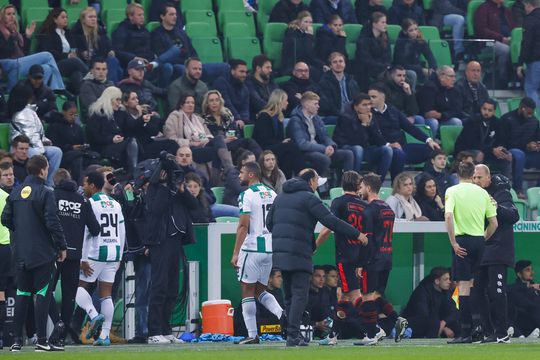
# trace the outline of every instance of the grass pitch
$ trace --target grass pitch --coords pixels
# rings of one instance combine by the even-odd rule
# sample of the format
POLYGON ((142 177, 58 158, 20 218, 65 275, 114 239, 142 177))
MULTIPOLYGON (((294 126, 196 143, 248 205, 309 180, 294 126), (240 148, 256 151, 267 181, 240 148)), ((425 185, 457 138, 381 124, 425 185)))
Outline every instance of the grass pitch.
POLYGON ((49 359, 62 360, 66 359, 81 360, 105 359, 118 360, 158 360, 179 359, 240 360, 244 359, 248 360, 271 359, 275 360, 358 359, 369 359, 384 360, 388 359, 411 360, 423 360, 427 359, 446 360, 499 360, 516 359, 523 360, 527 359, 540 360, 540 341, 513 339, 511 344, 447 345, 445 340, 403 340, 399 345, 387 339, 377 345, 369 347, 354 346, 352 341, 348 340, 340 341, 337 346, 329 347, 319 346, 316 342, 312 342, 308 348, 286 348, 284 342, 268 343, 263 343, 259 345, 241 346, 227 343, 209 343, 156 346, 142 345, 114 345, 108 348, 98 348, 90 346, 67 346, 65 352, 43 353, 35 353, 32 346, 25 346, 21 353, 10 353, 7 348, 0 352, 0 359, 49 359))

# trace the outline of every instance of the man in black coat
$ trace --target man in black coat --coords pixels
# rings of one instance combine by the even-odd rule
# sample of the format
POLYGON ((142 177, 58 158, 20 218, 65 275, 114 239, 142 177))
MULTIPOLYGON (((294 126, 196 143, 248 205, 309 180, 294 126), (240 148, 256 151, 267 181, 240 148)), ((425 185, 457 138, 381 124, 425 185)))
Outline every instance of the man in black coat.
POLYGON ((252 123, 255 121, 257 115, 267 104, 273 90, 277 89, 278 87, 271 78, 272 72, 272 62, 265 54, 255 56, 252 60, 252 64, 253 74, 247 78, 245 83, 249 91, 250 119, 252 123))
POLYGON ((279 0, 274 6, 269 16, 269 23, 275 23, 273 22, 282 23, 289 23, 297 18, 298 14, 302 11, 309 11, 309 7, 304 4, 303 0, 279 0))
POLYGON ((463 111, 467 116, 469 118, 480 114, 480 107, 490 98, 486 87, 482 82, 482 69, 480 63, 476 61, 471 61, 466 65, 465 77, 459 80, 456 85, 456 89, 460 92, 463 98, 463 111))
POLYGON ((293 110, 300 105, 300 101, 302 94, 308 91, 314 92, 320 96, 320 89, 317 83, 314 82, 310 77, 310 67, 304 62, 297 62, 294 67, 290 80, 280 85, 283 90, 287 93, 288 99, 288 104, 287 108, 284 112, 284 114, 288 118, 293 110))
POLYGON ((517 334, 521 333, 526 336, 533 332, 536 328, 540 328, 540 285, 534 282, 534 272, 531 260, 521 260, 516 262, 515 266, 515 270, 517 277, 515 283, 509 287, 508 291, 509 299, 509 308, 511 311, 514 324, 517 328, 517 334))
POLYGON ((475 183, 486 190, 496 203, 498 227, 494 234, 486 241, 485 247, 480 266, 480 275, 473 288, 473 302, 476 297, 476 312, 481 314, 482 329, 485 337, 483 341, 487 343, 491 342, 504 343, 509 342, 510 338, 507 333, 508 326, 506 284, 507 267, 512 267, 514 263, 514 241, 513 224, 519 220, 519 213, 513 202, 512 196, 510 192, 510 181, 502 175, 491 176, 489 169, 485 164, 476 165, 473 179, 475 183))
POLYGON ((230 73, 216 79, 213 84, 214 88, 220 92, 225 102, 225 106, 231 111, 239 127, 242 129, 245 123, 249 123, 250 117, 249 107, 250 101, 249 99, 250 93, 245 83, 248 73, 247 64, 245 61, 237 59, 232 59, 229 61, 230 69, 230 73))
POLYGON ((56 96, 51 88, 44 84, 43 77, 44 79, 44 71, 42 66, 38 64, 35 64, 30 67, 28 74, 28 78, 25 82, 30 85, 33 91, 35 104, 38 106, 36 111, 38 115, 41 119, 52 111, 54 110, 58 110, 56 104, 56 96))
POLYGON ((319 198, 313 194, 319 185, 319 176, 314 169, 303 169, 298 177, 286 181, 283 186, 283 193, 278 195, 267 217, 267 227, 273 236, 273 266, 281 270, 284 282, 285 303, 288 323, 287 328, 287 346, 308 346, 300 334, 301 319, 307 304, 310 278, 313 269, 312 256, 316 246, 313 232, 318 221, 331 230, 340 232, 351 239, 364 239, 364 235, 352 226, 332 215, 319 198))

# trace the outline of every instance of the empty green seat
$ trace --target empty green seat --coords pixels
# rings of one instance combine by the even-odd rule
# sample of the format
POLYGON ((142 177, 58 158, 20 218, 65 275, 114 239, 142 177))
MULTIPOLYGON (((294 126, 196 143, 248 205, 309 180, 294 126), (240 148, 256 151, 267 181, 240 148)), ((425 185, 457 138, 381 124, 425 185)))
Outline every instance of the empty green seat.
POLYGON ((200 22, 191 22, 185 25, 185 30, 190 38, 197 37, 206 37, 210 36, 215 37, 217 36, 217 31, 215 25, 211 27, 208 23, 200 22))
POLYGON ((532 210, 539 209, 538 204, 539 206, 540 198, 540 187, 532 187, 527 189, 527 195, 529 208, 532 210))
POLYGON ((239 59, 243 60, 248 64, 248 68, 251 69, 251 64, 253 57, 261 54, 261 49, 259 40, 255 37, 246 37, 242 38, 229 38, 227 46, 227 53, 228 59, 239 59))
POLYGON ((273 61, 273 66, 276 68, 280 68, 282 61, 281 57, 282 55, 282 49, 283 39, 285 32, 287 28, 287 24, 281 23, 267 23, 264 31, 263 42, 263 50, 266 55, 273 61))
POLYGON ((521 45, 523 34, 523 29, 521 28, 514 28, 511 33, 510 50, 510 52, 512 64, 518 64, 520 55, 521 45))
POLYGON ((419 29, 423 35, 424 39, 429 41, 430 40, 440 40, 440 33, 438 28, 434 26, 419 26, 419 29))
POLYGON ((455 143, 459 135, 464 128, 461 126, 441 126, 440 131, 441 143, 443 151, 448 155, 452 154, 454 153, 455 143))
MULTIPOLYGON (((212 10, 205 11, 203 10, 190 10, 185 12, 184 16, 186 23, 186 25, 192 22, 203 23, 207 23, 211 28, 216 29, 216 22, 216 18, 212 10)), ((214 36, 217 34, 217 30, 215 30, 204 37, 214 36)))
POLYGON ((212 187, 211 190, 213 193, 216 199, 216 203, 218 204, 222 204, 223 203, 224 189, 226 188, 222 187, 212 187))
POLYGON ((146 29, 150 32, 151 32, 157 28, 161 25, 161 23, 157 21, 151 21, 146 24, 146 29))
POLYGON ((82 10, 88 7, 88 1, 86 0, 82 0, 77 4, 72 4, 71 5, 70 0, 61 0, 60 3, 61 7, 65 9, 76 8, 82 10))
POLYGON ((475 33, 474 24, 474 14, 478 8, 485 1, 481 0, 472 0, 468 3, 467 10, 467 14, 466 18, 467 24, 467 32, 469 36, 474 37, 475 33))
POLYGON ((363 26, 359 24, 344 24, 344 30, 347 36, 346 39, 346 49, 349 56, 349 60, 353 60, 356 53, 356 48, 357 40, 362 30, 363 26))
POLYGON ((224 39, 228 38, 232 38, 245 37, 247 33, 249 33, 248 25, 244 23, 227 23, 224 27, 223 35, 224 39))
MULTIPOLYGON (((259 1, 259 6, 256 18, 257 22, 258 32, 263 33, 266 31, 266 25, 268 22, 270 14, 272 10, 275 5, 280 0, 267 0, 263 1, 259 1)), ((264 43, 264 37, 263 39, 263 45, 264 43)))
POLYGON ((79 8, 73 7, 71 8, 67 8, 65 9, 68 17, 68 27, 70 28, 79 20, 81 9, 79 8))
POLYGON ((9 140, 10 124, 8 123, 0 123, 0 148, 4 150, 9 152, 10 148, 10 138, 9 140))
POLYGON ((22 12, 26 9, 35 8, 48 8, 49 6, 48 0, 20 0, 20 8, 22 12))
POLYGON ((223 62, 223 53, 221 43, 219 39, 215 37, 207 37, 203 38, 192 38, 192 44, 196 51, 199 57, 203 63, 216 63, 223 62))
POLYGON ((28 8, 23 10, 23 26, 25 27, 29 25, 34 21, 37 23, 41 23, 45 20, 49 13, 51 9, 47 7, 42 7, 44 8, 28 8))
MULTIPOLYGON (((101 14, 105 14, 108 10, 113 9, 122 9, 124 12, 124 18, 125 16, 125 11, 127 4, 125 0, 107 0, 99 2, 101 3, 101 14)), ((148 16, 148 14, 145 15, 148 16)))
POLYGON ((243 129, 244 135, 244 137, 248 139, 252 138, 254 130, 254 125, 252 124, 246 124, 243 129))
POLYGON ((183 13, 190 10, 212 10, 212 0, 182 0, 180 4, 181 9, 183 13))
POLYGON ((116 22, 121 22, 126 19, 125 10, 123 9, 109 9, 104 13, 103 17, 106 27, 109 27, 111 23, 112 24, 116 22))
POLYGON ((245 23, 248 27, 248 32, 243 35, 246 37, 255 36, 255 26, 254 17, 252 13, 243 11, 224 11, 218 13, 219 27, 220 31, 224 33, 225 25, 229 23, 245 23))
POLYGON ((437 62, 437 66, 447 65, 452 66, 452 59, 449 45, 447 41, 443 40, 437 41, 438 40, 429 41, 429 46, 437 62))
POLYGON ((401 27, 398 25, 387 25, 387 33, 391 44, 395 44, 401 30, 401 27))
POLYGON ((218 12, 234 10, 244 10, 244 7, 243 0, 217 0, 215 1, 218 11, 218 12))

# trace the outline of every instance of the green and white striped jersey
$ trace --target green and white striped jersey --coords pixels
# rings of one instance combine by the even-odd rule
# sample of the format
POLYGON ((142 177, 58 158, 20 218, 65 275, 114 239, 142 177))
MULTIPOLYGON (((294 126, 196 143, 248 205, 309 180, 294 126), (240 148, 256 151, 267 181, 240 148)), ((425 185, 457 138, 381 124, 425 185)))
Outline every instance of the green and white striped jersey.
POLYGON ((249 214, 250 218, 249 231, 246 238, 243 243, 241 249, 250 252, 255 252, 272 253, 272 239, 271 234, 266 227, 266 217, 277 195, 274 190, 262 184, 256 184, 251 186, 239 195, 239 202, 240 214, 249 214))

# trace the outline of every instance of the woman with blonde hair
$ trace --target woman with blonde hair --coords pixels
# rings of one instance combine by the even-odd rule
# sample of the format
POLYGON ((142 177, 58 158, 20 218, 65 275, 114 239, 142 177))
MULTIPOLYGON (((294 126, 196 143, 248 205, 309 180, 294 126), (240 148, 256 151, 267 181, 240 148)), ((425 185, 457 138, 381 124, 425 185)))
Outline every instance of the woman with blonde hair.
POLYGON ((415 188, 413 178, 411 174, 404 172, 402 172, 394 178, 393 185, 392 195, 387 198, 386 203, 391 207, 394 212, 396 217, 396 221, 429 221, 429 219, 422 215, 421 209, 419 205, 416 201, 413 196, 415 188))
POLYGON ((216 90, 210 90, 204 96, 202 104, 202 115, 206 125, 213 136, 223 136, 228 149, 231 153, 235 154, 240 153, 245 150, 249 150, 253 152, 257 158, 263 151, 254 139, 242 137, 242 131, 238 127, 230 110, 224 106, 224 100, 220 92, 216 90))

